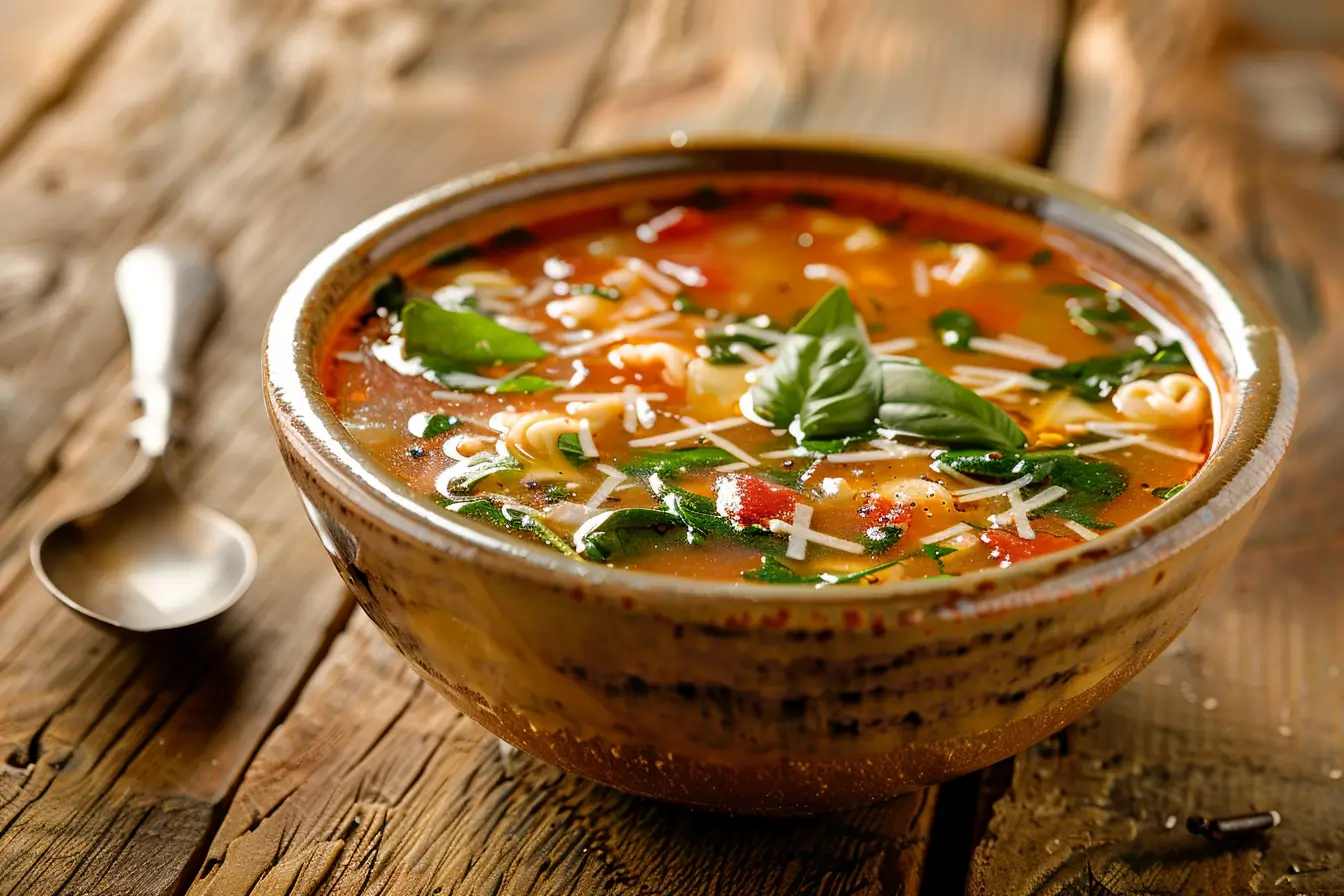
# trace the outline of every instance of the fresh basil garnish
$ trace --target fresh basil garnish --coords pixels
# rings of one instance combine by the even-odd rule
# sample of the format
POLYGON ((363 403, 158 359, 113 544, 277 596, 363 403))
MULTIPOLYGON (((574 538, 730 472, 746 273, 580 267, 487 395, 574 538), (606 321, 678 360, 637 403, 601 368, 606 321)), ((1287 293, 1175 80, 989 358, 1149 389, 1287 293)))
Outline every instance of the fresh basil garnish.
POLYGON ((449 469, 451 475, 445 475, 441 481, 443 485, 455 492, 468 492, 478 483, 486 478, 502 473, 522 470, 522 464, 515 458, 509 455, 490 452, 481 452, 449 469))
POLYGON ((557 440, 557 447, 561 454, 574 466, 582 466, 596 459, 585 454, 578 435, 574 433, 562 433, 557 440))
POLYGON ((691 470, 715 467, 733 462, 737 458, 716 446, 693 446, 662 451, 638 453, 616 466, 621 470, 631 475, 672 477, 691 470))
POLYGON ((466 371, 496 363, 519 363, 540 360, 549 354, 531 336, 508 328, 488 317, 469 310, 450 310, 428 301, 412 301, 405 305, 400 313, 406 355, 420 358, 424 365, 434 371, 466 371))
POLYGON ((445 509, 476 519, 481 520, 510 531, 531 533, 548 546, 566 555, 578 556, 567 540, 551 529, 532 511, 517 506, 499 505, 485 498, 458 502, 441 502, 445 509))
POLYGON ((913 359, 889 358, 881 361, 882 399, 877 418, 883 427, 936 443, 955 446, 982 446, 1016 450, 1026 446, 1027 438, 1014 421, 995 404, 913 359))
POLYGON ((971 351, 970 340, 983 334, 977 321, 969 313, 956 309, 946 309, 933 316, 930 321, 931 328, 944 346, 959 351, 971 351))
POLYGON ((1047 285, 1043 290, 1048 294, 1075 297, 1086 297, 1098 299, 1103 299, 1107 297, 1107 291, 1094 284, 1055 284, 1047 285))
POLYGON ((896 544, 905 532, 901 526, 891 525, 880 525, 867 528, 862 534, 861 542, 866 552, 876 555, 884 553, 896 544))
POLYGON ((705 309, 697 304, 688 297, 685 293, 681 293, 673 300, 672 307, 674 311, 683 314, 690 314, 703 315, 706 313, 705 309))
POLYGON ((412 416, 408 422, 408 429, 412 435, 422 439, 429 439, 451 431, 461 424, 460 418, 442 414, 421 412, 412 416))
POLYGON ((705 344, 710 353, 706 360, 711 364, 722 365, 738 365, 748 363, 731 349, 734 344, 741 344, 762 351, 773 348, 785 336, 781 332, 778 340, 770 340, 754 335, 734 331, 732 334, 726 329, 707 332, 705 336, 705 344))
POLYGON ((574 534, 574 548, 583 557, 598 562, 606 562, 613 557, 640 553, 674 533, 683 531, 683 523, 678 516, 665 510, 646 508, 623 508, 602 513, 591 518, 574 534))
POLYGON ((1067 449, 1033 452, 994 451, 990 452, 958 451, 943 453, 936 458, 939 464, 962 474, 1007 483, 1029 473, 1032 478, 1023 491, 1028 496, 1047 486, 1056 485, 1066 489, 1066 495, 1035 512, 1033 516, 1056 515, 1095 528, 1112 528, 1111 524, 1098 521, 1093 514, 1122 494, 1128 486, 1129 476, 1125 468, 1107 461, 1085 459, 1067 449))
POLYGON ((496 379, 472 373, 457 371, 435 371, 430 374, 434 380, 447 389, 464 392, 485 392, 493 394, 532 394, 538 392, 563 388, 567 383, 547 379, 539 376, 527 374, 496 379))
POLYGON ((1050 249, 1039 249, 1031 255, 1027 263, 1033 267, 1042 267, 1050 264, 1055 254, 1050 249))
POLYGON ((843 286, 836 286, 789 331, 774 362, 760 371, 758 382, 750 390, 755 413, 779 427, 790 428, 805 438, 839 438, 872 428, 882 397, 882 378, 861 321, 843 286))
POLYGON ((1185 488, 1188 483, 1182 483, 1168 487, 1159 487, 1152 489, 1152 495, 1164 501, 1170 499, 1181 492, 1185 488))
POLYGON ((1121 385, 1158 373, 1190 368, 1189 359, 1180 343, 1174 342, 1157 346, 1152 352, 1140 346, 1119 354, 1100 356, 1054 368, 1034 369, 1030 375, 1053 385, 1070 388, 1077 396, 1089 401, 1100 401, 1110 397, 1121 385))
POLYGON ((806 575, 799 573, 772 556, 764 556, 758 569, 746 571, 741 574, 744 579, 772 584, 817 585, 846 584, 866 579, 901 562, 900 560, 895 560, 867 569, 855 572, 839 574, 824 573, 816 575, 806 575))
POLYGON ((934 544, 927 544, 922 547, 922 552, 936 563, 940 574, 945 571, 944 558, 958 550, 944 545, 934 544))

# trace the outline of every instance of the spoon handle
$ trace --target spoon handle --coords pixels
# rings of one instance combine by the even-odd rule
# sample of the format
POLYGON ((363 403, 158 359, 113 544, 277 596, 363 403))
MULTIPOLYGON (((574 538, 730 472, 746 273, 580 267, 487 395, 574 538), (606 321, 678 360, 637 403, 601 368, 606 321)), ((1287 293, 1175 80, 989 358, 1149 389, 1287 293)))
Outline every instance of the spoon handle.
POLYGON ((143 408, 143 416, 133 424, 132 432, 147 457, 162 458, 171 437, 174 398, 187 390, 186 372, 205 333, 221 309, 221 290, 219 280, 207 257, 193 250, 147 245, 135 248, 121 259, 115 274, 116 291, 128 326, 132 355, 132 387, 143 408))

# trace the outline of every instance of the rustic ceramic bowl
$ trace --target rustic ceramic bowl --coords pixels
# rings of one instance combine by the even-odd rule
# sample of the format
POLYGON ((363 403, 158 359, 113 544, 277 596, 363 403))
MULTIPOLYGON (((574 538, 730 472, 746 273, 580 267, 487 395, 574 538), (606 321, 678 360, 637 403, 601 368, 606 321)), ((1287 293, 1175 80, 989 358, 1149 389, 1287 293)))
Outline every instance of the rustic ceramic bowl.
POLYGON ((1215 586, 1259 510, 1287 443, 1296 406, 1296 381, 1285 340, 1264 306, 1223 273, 1144 221, 1033 170, 999 161, 851 141, 776 138, 713 140, 551 156, 495 169, 430 190, 365 221, 319 255, 287 291, 274 314, 265 346, 266 399, 283 455, 321 539, 365 610, 420 674, 470 717, 516 747, 564 769, 633 793, 696 806, 746 813, 810 813, 870 803, 988 765, 1048 736, 1112 693, 1168 645, 1215 586), (751 586, 615 570, 574 561, 437 508, 375 465, 340 426, 313 372, 326 337, 342 310, 363 301, 384 260, 429 252, 425 242, 480 238, 520 222, 556 195, 592 194, 595 203, 681 185, 781 176, 841 175, 881 185, 903 184, 1045 222, 1051 239, 1147 286, 1200 341, 1222 391, 1213 454, 1193 483, 1150 515, 1084 545, 1002 570, 949 579, 827 587, 751 586))

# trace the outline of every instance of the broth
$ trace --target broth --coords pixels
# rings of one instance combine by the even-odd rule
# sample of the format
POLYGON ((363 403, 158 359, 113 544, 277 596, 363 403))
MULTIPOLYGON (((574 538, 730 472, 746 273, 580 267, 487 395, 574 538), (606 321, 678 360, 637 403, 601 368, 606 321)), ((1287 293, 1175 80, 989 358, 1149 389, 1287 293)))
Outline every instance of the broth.
POLYGON ((474 245, 447 247, 423 267, 388 273, 327 346, 322 375, 331 405, 352 436, 387 470, 445 507, 592 563, 710 579, 819 585, 957 574, 1016 563, 1078 544, 1159 506, 1199 470, 1213 433, 1210 386, 1196 376, 1171 323, 1153 316, 1150 302, 1045 245, 1031 228, 988 227, 966 202, 942 212, 840 188, 807 192, 757 188, 561 214, 474 245))

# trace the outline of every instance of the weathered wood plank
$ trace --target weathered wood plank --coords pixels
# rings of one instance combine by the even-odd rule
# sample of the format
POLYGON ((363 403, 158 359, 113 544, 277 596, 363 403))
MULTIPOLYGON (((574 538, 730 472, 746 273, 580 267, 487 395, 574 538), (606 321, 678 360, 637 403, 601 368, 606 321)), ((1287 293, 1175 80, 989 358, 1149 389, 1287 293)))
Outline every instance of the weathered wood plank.
POLYGON ((721 819, 631 798, 561 773, 521 754, 501 752, 498 742, 465 719, 411 672, 362 614, 338 640, 297 706, 254 762, 191 892, 203 896, 258 894, 489 892, 508 894, 688 893, 693 892, 807 894, 914 892, 918 860, 931 814, 927 793, 871 809, 812 821, 757 821, 721 819))
POLYGON ((1298 342, 1304 396, 1298 431, 1273 500, 1220 595, 1200 612, 1182 638, 1144 674, 1067 735, 1017 757, 1010 793, 996 805, 990 833, 975 855, 971 891, 985 894, 1344 892, 1344 699, 1339 642, 1344 616, 1338 599, 1342 526, 1337 509, 1344 496, 1335 470, 1344 406, 1337 384, 1344 369, 1339 346, 1344 334, 1344 265, 1336 250, 1344 229, 1338 149, 1344 126, 1343 60, 1278 44, 1275 33, 1249 33, 1225 3, 1153 3, 1143 10, 1120 2, 1095 4, 1072 43, 1070 105, 1059 157, 1065 172, 1130 199, 1199 238, 1273 297, 1298 342), (1271 808, 1283 813, 1284 825, 1264 840, 1218 846, 1184 832, 1189 814, 1228 814, 1271 808))
MULTIPOLYGON (((515 756, 512 772, 501 763, 496 746, 410 676, 360 616, 324 661, 292 711, 254 761, 191 891, 202 896, 274 893, 568 892, 577 893, 916 893, 934 804, 932 793, 833 818, 792 822, 727 821, 630 799, 515 756)), ((1002 3, 983 21, 969 15, 970 4, 954 3, 942 14, 977 46, 1000 48, 978 69, 961 56, 908 54, 904 47, 922 47, 940 15, 926 5, 676 2, 632 4, 592 89, 592 104, 569 136, 581 146, 684 129, 808 126, 922 137, 962 148, 1033 152, 1046 104, 1046 79, 1059 21, 1053 3, 1024 4, 1014 19, 1002 3), (998 91, 999 108, 984 107, 977 127, 935 114, 940 107, 978 104, 984 91, 998 91), (935 89, 937 65, 956 67, 949 86, 935 89), (1010 45, 1036 49, 1024 74, 1010 45), (843 99, 860 89, 868 103, 843 99)))
POLYGON ((0 173, 0 193, 22 199, 6 209, 4 235, 33 241, 62 267, 37 312, 10 319, 24 329, 15 394, 46 432, 59 424, 36 405, 81 389, 88 395, 49 449, 60 470, 0 531, 0 708, 0 893, 169 894, 193 871, 247 762, 345 620, 350 602, 293 499, 257 396, 257 348, 269 308, 293 273, 343 226, 416 189, 478 166, 552 145, 567 128, 589 67, 618 10, 614 3, 495 5, 464 0, 427 12, 418 4, 383 4, 362 11, 349 4, 157 0, 145 8, 82 87, 26 138, 0 173), (188 492, 232 513, 253 532, 261 551, 261 572, 249 595, 214 627, 153 640, 117 639, 78 622, 43 593, 14 550, 36 520, 109 487, 129 456, 122 434, 127 417, 121 326, 106 282, 119 252, 145 237, 201 241, 217 251, 232 298, 225 319, 201 358, 192 439, 182 467, 188 492), (492 92, 511 97, 507 116, 492 92))

